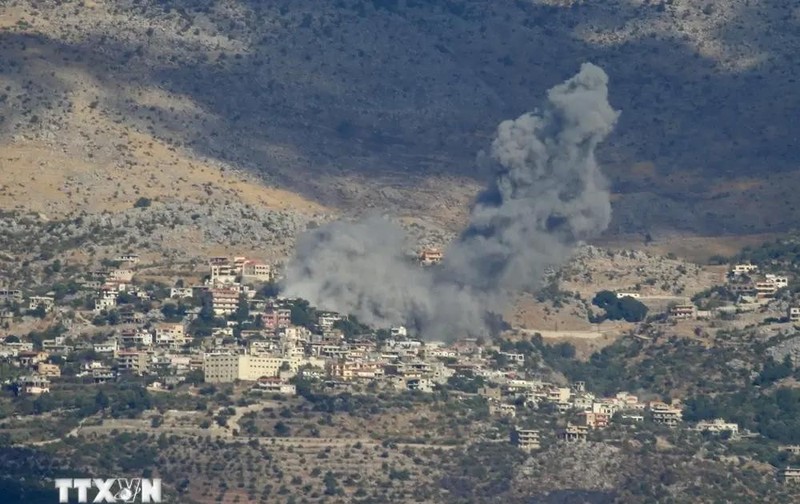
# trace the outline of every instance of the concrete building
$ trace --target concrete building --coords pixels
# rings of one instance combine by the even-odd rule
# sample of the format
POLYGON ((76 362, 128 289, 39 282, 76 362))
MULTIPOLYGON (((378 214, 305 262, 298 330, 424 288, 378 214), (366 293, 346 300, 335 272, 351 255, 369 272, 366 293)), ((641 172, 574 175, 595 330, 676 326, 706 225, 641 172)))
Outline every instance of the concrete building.
POLYGON ((538 450, 541 446, 540 430, 530 429, 522 429, 514 428, 510 434, 510 443, 524 450, 529 451, 538 450))
POLYGON ((0 300, 2 300, 21 302, 23 299, 23 295, 21 290, 0 289, 0 300))
POLYGON ((602 413, 597 413, 588 411, 584 411, 579 414, 582 423, 579 424, 587 427, 591 429, 602 429, 608 426, 610 418, 610 416, 606 414, 602 413))
POLYGON ((118 291, 109 285, 104 285, 99 291, 98 297, 95 301, 95 307, 94 311, 99 313, 104 310, 111 310, 117 306, 117 301, 118 291))
POLYGON ((330 330, 336 322, 344 320, 346 317, 338 313, 334 312, 319 312, 317 318, 317 324, 321 330, 330 330))
POLYGON ((144 352, 120 351, 117 356, 116 363, 117 361, 117 368, 121 371, 126 371, 141 375, 148 371, 148 354, 144 352))
POLYGON ((263 377, 276 377, 280 375, 282 366, 289 374, 296 373, 302 359, 292 358, 287 358, 279 356, 263 356, 241 355, 239 358, 238 379, 245 381, 256 381, 263 377))
POLYGON ((93 345, 93 349, 96 353, 103 354, 110 354, 115 355, 119 348, 118 343, 116 339, 110 339, 104 342, 96 343, 93 345))
POLYGON ((31 310, 36 310, 39 306, 43 306, 46 313, 52 311, 55 306, 55 300, 53 296, 32 296, 29 298, 28 309, 31 310))
POLYGON ((230 383, 238 379, 239 371, 239 355, 224 353, 210 353, 205 354, 203 364, 204 380, 208 383, 230 383))
POLYGON ((656 423, 664 424, 670 426, 675 426, 682 421, 682 410, 660 402, 651 402, 649 408, 653 421, 656 423))
POLYGON ((210 290, 212 302, 212 308, 215 316, 221 317, 229 315, 233 313, 237 310, 239 302, 239 292, 237 289, 223 288, 216 288, 210 290))
POLYGON ((681 305, 676 305, 670 308, 669 313, 669 317, 676 319, 692 319, 696 318, 697 314, 696 307, 692 304, 679 304, 681 305))
POLYGON ((108 277, 109 280, 119 282, 129 283, 133 280, 134 274, 133 270, 127 269, 115 269, 110 271, 108 277))
POLYGON ((765 280, 773 284, 779 289, 788 287, 788 277, 772 274, 765 274, 765 280))
POLYGON ((27 394, 38 395, 50 392, 50 382, 47 377, 36 375, 31 375, 20 378, 20 383, 22 392, 27 394))
POLYGON ((758 266, 748 263, 740 263, 742 264, 737 264, 733 266, 732 271, 735 275, 749 274, 758 270, 758 266))
POLYGON ((178 323, 160 323, 155 326, 155 343, 158 345, 174 347, 181 346, 185 344, 187 340, 184 323, 178 323))
POLYGON ((61 377, 61 370, 59 366, 54 364, 50 364, 43 362, 39 362, 37 365, 37 374, 44 377, 61 377))
POLYGON ((293 384, 287 383, 279 378, 271 377, 267 377, 258 379, 253 389, 263 392, 292 396, 297 395, 296 386, 293 384))
POLYGON ((180 287, 174 287, 170 289, 170 298, 176 298, 180 299, 185 298, 189 298, 193 297, 194 293, 194 289, 190 287, 186 288, 180 287))
POLYGON ((800 307, 790 307, 788 310, 788 317, 791 323, 800 323, 800 307))
POLYGON ((269 305, 261 315, 262 320, 266 329, 273 330, 284 328, 288 328, 291 324, 291 309, 285 308, 269 307, 269 305))
POLYGON ((441 262, 443 258, 443 254, 439 249, 433 248, 428 248, 422 250, 419 255, 419 260, 422 265, 427 266, 437 264, 441 262))
POLYGON ((520 353, 502 352, 498 352, 498 354, 504 357, 509 363, 520 366, 524 364, 524 354, 520 353))
POLYGON ((272 269, 270 265, 260 261, 248 260, 242 264, 242 282, 268 282, 272 280, 272 269))
POLYGON ((777 470, 777 478, 779 482, 786 483, 796 483, 800 482, 800 467, 797 468, 789 467, 777 470))
POLYGON ((394 327, 390 328, 390 334, 392 338, 396 338, 400 337, 404 338, 408 336, 408 333, 406 327, 402 326, 396 326, 398 327, 394 327))
POLYGON ((774 296, 778 289, 777 285, 775 283, 768 281, 764 281, 755 283, 755 289, 757 297, 762 298, 768 298, 774 296))
POLYGON ((140 262, 140 258, 139 255, 135 254, 124 254, 117 257, 116 260, 120 262, 123 262, 132 264, 136 264, 140 262))
POLYGON ((578 425, 568 424, 566 428, 559 434, 559 438, 567 442, 582 442, 587 440, 588 434, 588 427, 582 425, 578 425))
POLYGON ((738 435, 739 431, 739 426, 735 423, 729 423, 722 419, 718 418, 711 421, 702 421, 697 424, 696 430, 703 432, 711 432, 715 433, 728 432, 732 435, 738 435))
POLYGON ((209 260, 210 276, 210 285, 228 285, 236 282, 237 272, 233 261, 226 257, 214 257, 209 260))
POLYGON ((121 331, 118 339, 120 344, 125 347, 144 346, 151 346, 153 343, 153 335, 148 331, 136 329, 126 329, 121 331))

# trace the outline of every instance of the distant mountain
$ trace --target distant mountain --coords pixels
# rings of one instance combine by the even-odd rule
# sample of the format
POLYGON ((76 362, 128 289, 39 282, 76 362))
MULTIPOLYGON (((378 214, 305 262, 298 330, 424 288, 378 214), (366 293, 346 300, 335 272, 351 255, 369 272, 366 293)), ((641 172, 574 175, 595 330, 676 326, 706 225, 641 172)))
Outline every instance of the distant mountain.
MULTIPOLYGON (((50 178, 66 162, 75 183, 103 185, 106 173, 134 200, 124 174, 152 170, 152 188, 139 183, 140 192, 159 196, 162 173, 190 164, 214 170, 244 169, 277 186, 329 206, 345 208, 383 207, 451 222, 457 221, 482 177, 474 162, 477 151, 485 148, 498 122, 534 108, 547 88, 573 74, 584 60, 601 65, 611 77, 611 102, 623 112, 616 132, 600 153, 618 195, 612 232, 642 232, 668 228, 709 233, 743 233, 788 229, 800 216, 793 194, 800 185, 798 140, 800 8, 791 0, 612 0, 601 2, 558 0, 413 0, 157 1, 138 0, 69 2, 33 0, 4 4, 0 12, 0 161, 12 167, 36 148, 37 158, 9 183, 0 178, 0 205, 24 200, 24 181, 31 172, 50 178)), ((62 198, 64 212, 91 206, 55 187, 41 198, 62 198)))

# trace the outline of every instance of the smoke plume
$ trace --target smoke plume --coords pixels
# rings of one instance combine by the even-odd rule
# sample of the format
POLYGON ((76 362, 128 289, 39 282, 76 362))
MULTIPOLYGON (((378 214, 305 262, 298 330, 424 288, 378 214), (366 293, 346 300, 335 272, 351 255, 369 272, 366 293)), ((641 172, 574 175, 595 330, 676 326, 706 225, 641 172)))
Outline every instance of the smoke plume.
POLYGON ((303 298, 320 307, 358 316, 360 321, 381 327, 402 324, 417 330, 423 337, 437 339, 486 334, 486 316, 501 309, 510 291, 537 290, 546 270, 567 261, 575 244, 602 232, 609 224, 611 213, 609 190, 595 159, 595 147, 611 132, 619 114, 608 103, 607 76, 601 68, 586 62, 577 75, 549 90, 542 109, 500 123, 489 153, 494 176, 488 188, 479 195, 471 211, 468 226, 446 252, 441 266, 424 270, 404 257, 406 235, 397 225, 378 217, 355 223, 337 221, 300 236, 295 255, 286 269, 283 294, 303 298))

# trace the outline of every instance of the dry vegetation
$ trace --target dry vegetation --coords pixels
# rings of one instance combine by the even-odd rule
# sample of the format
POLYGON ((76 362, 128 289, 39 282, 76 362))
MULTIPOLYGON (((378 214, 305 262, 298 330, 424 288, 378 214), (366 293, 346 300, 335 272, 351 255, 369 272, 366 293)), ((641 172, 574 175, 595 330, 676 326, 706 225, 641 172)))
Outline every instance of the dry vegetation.
POLYGON ((347 209, 391 208, 402 214, 428 217, 447 228, 456 228, 476 187, 474 155, 487 144, 496 122, 530 109, 548 87, 574 72, 580 62, 588 58, 606 68, 612 79, 612 102, 624 112, 617 132, 601 153, 617 193, 613 233, 651 231, 664 225, 685 230, 734 233, 785 229, 800 215, 791 195, 798 183, 797 158, 790 130, 795 87, 798 13, 792 2, 678 0, 593 2, 515 2, 372 0, 261 2, 238 0, 168 3, 128 1, 102 2, 19 0, 6 2, 0 10, 0 100, 4 104, 0 120, 0 205, 59 215, 76 211, 121 210, 140 196, 201 202, 210 188, 213 197, 311 213, 326 212, 319 204, 347 209))

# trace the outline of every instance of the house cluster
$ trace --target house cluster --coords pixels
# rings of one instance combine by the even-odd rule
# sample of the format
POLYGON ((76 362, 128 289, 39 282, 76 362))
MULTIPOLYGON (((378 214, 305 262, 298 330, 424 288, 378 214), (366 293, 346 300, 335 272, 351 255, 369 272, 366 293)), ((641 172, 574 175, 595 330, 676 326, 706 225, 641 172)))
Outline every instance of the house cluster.
MULTIPOLYGON (((789 276, 770 273, 759 275, 758 266, 748 263, 739 263, 731 266, 724 287, 738 298, 733 302, 706 310, 702 310, 688 300, 684 302, 670 305, 667 312, 668 317, 673 320, 711 319, 712 318, 757 310, 773 299, 778 291, 789 286, 789 276)), ((794 323, 800 324, 800 307, 791 307, 787 314, 789 320, 794 323)), ((618 292, 617 297, 640 297, 637 293, 627 292, 618 292)))
MULTIPOLYGON (((519 408, 532 408, 549 407, 571 418, 566 427, 558 432, 558 437, 566 442, 585 441, 590 431, 603 429, 613 421, 632 423, 644 422, 646 415, 654 422, 673 427, 678 425, 682 420, 682 410, 679 404, 667 404, 657 401, 645 402, 639 401, 638 397, 623 391, 616 394, 612 397, 599 397, 587 391, 584 382, 576 382, 567 387, 535 380, 524 380, 513 377, 504 379, 490 379, 490 385, 480 389, 479 394, 487 399, 490 406, 490 412, 502 416, 516 417, 519 408)), ((512 433, 512 443, 531 448, 535 443, 524 443, 525 439, 533 440, 533 433, 521 437, 512 433)))
MULTIPOLYGON (((71 368, 70 373, 100 383, 116 379, 120 374, 157 375, 164 378, 166 384, 178 383, 188 371, 203 369, 203 355, 199 348, 189 348, 195 334, 190 334, 190 324, 202 313, 199 307, 189 308, 179 321, 165 323, 164 316, 157 310, 146 312, 138 308, 133 300, 157 301, 152 286, 145 287, 135 283, 136 267, 140 260, 137 254, 125 254, 108 263, 112 267, 90 272, 76 282, 80 290, 96 292, 91 310, 95 316, 115 314, 112 331, 90 337, 84 333, 89 323, 79 312, 75 320, 56 316, 65 330, 58 336, 42 341, 34 348, 34 343, 15 337, 0 343, 0 356, 26 373, 18 375, 18 390, 23 393, 38 394, 50 392, 50 380, 60 376, 63 364, 73 353, 83 353, 80 369, 71 368)), ((169 291, 174 302, 187 297, 208 300, 216 316, 223 318, 236 311, 242 301, 250 301, 256 294, 250 285, 273 280, 273 267, 263 262, 242 257, 210 259, 207 279, 201 285, 185 288, 180 283, 169 291)), ((25 297, 20 289, 2 289, 0 293, 0 305, 44 311, 45 315, 59 308, 54 293, 25 297)), ((237 323, 227 322, 226 327, 216 328, 207 343, 212 345, 232 336, 237 323)), ((262 317, 271 328, 281 327, 288 315, 278 319, 269 319, 270 310, 266 310, 262 317)), ((63 300, 75 308, 74 297, 63 300)), ((6 307, 3 311, 3 321, 10 310, 6 307)), ((14 321, 12 312, 7 320, 14 321)))
POLYGON ((344 390, 360 382, 376 382, 378 386, 399 390, 415 390, 431 392, 436 384, 443 385, 457 371, 443 362, 442 357, 456 358, 459 352, 442 344, 423 343, 408 337, 406 329, 402 327, 392 328, 386 340, 380 343, 372 333, 345 338, 343 332, 336 327, 337 322, 347 320, 343 315, 331 312, 316 312, 316 324, 311 328, 293 325, 289 306, 294 300, 268 300, 262 314, 263 328, 256 331, 247 331, 242 335, 247 341, 236 343, 229 342, 204 353, 204 373, 206 381, 216 383, 239 381, 260 381, 276 387, 280 384, 287 386, 290 379, 298 374, 315 378, 324 378, 328 386, 344 390))

